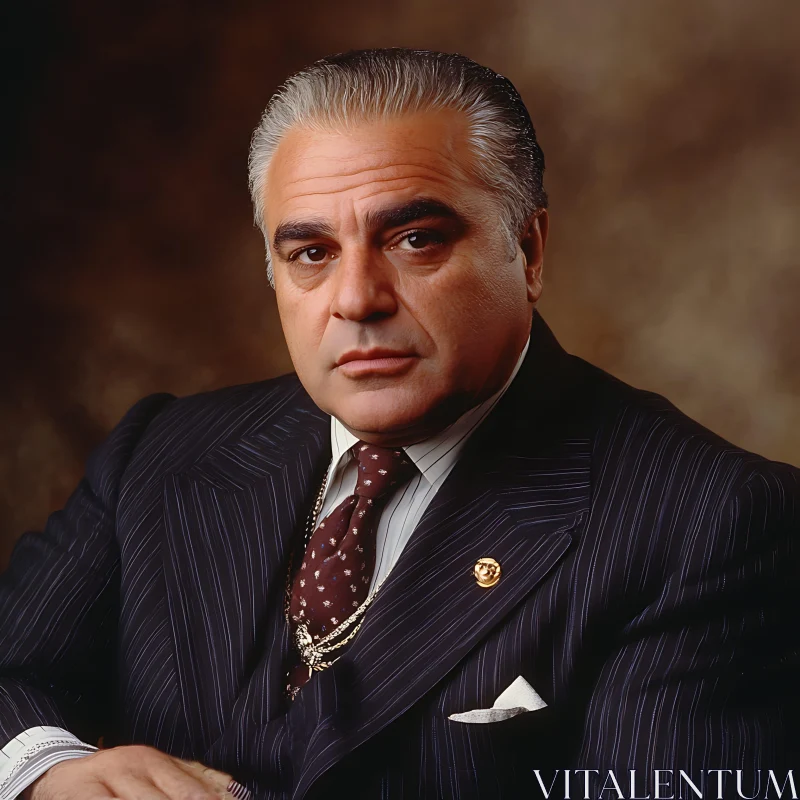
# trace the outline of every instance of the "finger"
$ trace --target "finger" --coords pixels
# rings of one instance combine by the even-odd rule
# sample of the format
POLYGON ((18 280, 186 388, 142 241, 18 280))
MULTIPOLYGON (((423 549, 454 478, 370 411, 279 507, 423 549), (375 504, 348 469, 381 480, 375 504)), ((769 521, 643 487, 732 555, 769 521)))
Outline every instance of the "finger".
POLYGON ((88 800, 123 800, 117 797, 115 793, 105 785, 99 782, 92 781, 90 784, 81 784, 81 796, 88 800))
POLYGON ((151 770, 151 778, 156 786, 170 797, 181 797, 190 796, 199 800, 219 800, 221 795, 218 789, 207 781, 203 780, 201 774, 194 771, 190 772, 183 769, 173 760, 165 761, 163 766, 151 770))
POLYGON ((105 778, 106 784, 111 791, 113 797, 117 797, 121 800, 174 800, 154 785, 151 780, 127 773, 123 773, 111 779, 105 778))
POLYGON ((104 786, 92 782, 91 785, 87 785, 81 784, 80 791, 80 796, 82 800, 123 800, 123 798, 119 798, 113 791, 104 786))
POLYGON ((187 761, 177 760, 179 765, 190 774, 194 775, 213 787, 218 790, 225 790, 232 779, 232 775, 213 769, 198 761, 187 761))
POLYGON ((203 780, 210 782, 224 800, 248 800, 251 796, 249 790, 230 776, 230 774, 215 770, 197 761, 190 761, 178 760, 181 766, 192 774, 201 776, 203 780))

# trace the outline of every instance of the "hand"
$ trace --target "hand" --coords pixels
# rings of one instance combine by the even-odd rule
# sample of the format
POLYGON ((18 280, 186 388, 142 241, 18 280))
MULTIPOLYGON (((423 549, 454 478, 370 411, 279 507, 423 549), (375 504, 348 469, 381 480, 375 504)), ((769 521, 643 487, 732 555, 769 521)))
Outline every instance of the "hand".
POLYGON ((198 762, 190 762, 175 758, 153 748, 144 746, 123 746, 98 751, 90 755, 61 762, 52 767, 21 794, 22 800, 154 800, 232 800, 234 796, 226 791, 231 782, 231 776, 204 766, 198 762))

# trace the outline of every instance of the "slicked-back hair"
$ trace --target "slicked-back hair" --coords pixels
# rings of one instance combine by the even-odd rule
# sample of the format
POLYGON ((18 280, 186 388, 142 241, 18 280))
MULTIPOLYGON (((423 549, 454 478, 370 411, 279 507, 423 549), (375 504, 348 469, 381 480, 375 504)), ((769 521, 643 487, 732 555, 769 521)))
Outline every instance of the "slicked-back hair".
POLYGON ((466 166, 472 176, 497 202, 499 221, 510 240, 521 235, 531 217, 538 209, 547 208, 547 196, 543 186, 544 158, 525 104, 510 80, 460 54, 402 48, 350 50, 318 60, 289 77, 272 96, 253 135, 249 155, 249 185, 254 208, 254 217, 265 238, 268 281, 274 287, 269 241, 264 218, 266 175, 272 157, 283 136, 291 129, 300 127, 313 130, 347 130, 351 125, 420 112, 449 109, 462 112, 467 119, 468 143, 474 156, 466 166))

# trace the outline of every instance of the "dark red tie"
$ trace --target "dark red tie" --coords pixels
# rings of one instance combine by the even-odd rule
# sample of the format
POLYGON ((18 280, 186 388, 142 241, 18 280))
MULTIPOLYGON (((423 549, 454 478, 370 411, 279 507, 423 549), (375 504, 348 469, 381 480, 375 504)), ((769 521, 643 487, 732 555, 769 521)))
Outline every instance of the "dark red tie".
MULTIPOLYGON (((315 645, 319 642, 326 648, 345 638, 353 629, 352 625, 331 638, 331 634, 339 627, 366 601, 375 565, 377 523, 384 505, 393 492, 409 479, 417 468, 402 449, 386 448, 359 442, 351 449, 358 462, 358 478, 354 494, 347 497, 321 521, 309 540, 302 562, 293 580, 290 607, 290 613, 295 635, 315 645)), ((308 661, 314 661, 306 649, 306 660, 296 665, 290 673, 289 691, 292 696, 310 679, 311 669, 308 661)), ((340 654, 338 648, 327 661, 335 659, 340 654)))

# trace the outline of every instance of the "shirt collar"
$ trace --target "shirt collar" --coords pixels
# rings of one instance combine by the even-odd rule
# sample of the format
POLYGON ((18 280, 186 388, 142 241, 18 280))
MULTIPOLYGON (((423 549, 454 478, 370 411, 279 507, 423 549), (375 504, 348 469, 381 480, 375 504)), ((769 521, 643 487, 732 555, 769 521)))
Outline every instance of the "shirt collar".
MULTIPOLYGON (((529 348, 530 335, 511 374, 501 389, 484 401, 468 410, 446 428, 425 440, 403 447, 406 453, 414 462, 429 484, 434 485, 449 469, 454 463, 470 436, 491 411, 509 387, 519 370, 529 348)), ((332 461, 335 470, 351 457, 349 453, 350 448, 359 441, 335 416, 331 416, 331 439, 332 461)))

